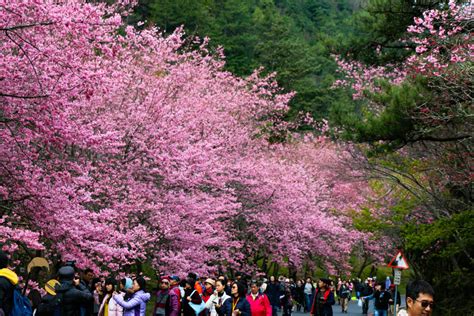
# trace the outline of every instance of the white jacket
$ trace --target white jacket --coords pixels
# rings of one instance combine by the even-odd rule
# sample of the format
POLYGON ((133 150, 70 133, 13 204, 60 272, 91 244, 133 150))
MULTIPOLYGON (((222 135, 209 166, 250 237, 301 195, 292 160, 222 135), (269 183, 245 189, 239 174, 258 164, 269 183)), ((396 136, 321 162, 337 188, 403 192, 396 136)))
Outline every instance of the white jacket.
POLYGON ((219 298, 219 296, 214 294, 211 295, 209 299, 206 303, 206 307, 209 311, 210 312, 210 316, 217 316, 217 312, 215 306, 215 305, 219 303, 219 299, 221 299, 221 305, 228 299, 231 297, 229 296, 224 292, 222 296, 222 297, 219 298))
POLYGON ((108 297, 110 296, 110 297, 108 308, 108 315, 111 316, 123 316, 123 309, 120 305, 116 303, 112 296, 118 294, 124 296, 124 293, 120 293, 114 292, 112 295, 108 294, 105 296, 103 300, 99 309, 99 316, 103 316, 104 314, 105 303, 108 297))

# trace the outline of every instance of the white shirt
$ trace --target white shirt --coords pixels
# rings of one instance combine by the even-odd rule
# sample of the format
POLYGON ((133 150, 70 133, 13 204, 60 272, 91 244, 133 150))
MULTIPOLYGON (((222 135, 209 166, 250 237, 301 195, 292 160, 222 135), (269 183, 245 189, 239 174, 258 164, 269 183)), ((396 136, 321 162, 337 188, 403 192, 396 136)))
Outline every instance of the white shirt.
POLYGON ((408 311, 404 309, 400 309, 397 314, 397 316, 408 316, 407 312, 408 311))
POLYGON ((304 289, 304 293, 310 295, 312 294, 312 284, 310 283, 306 283, 304 289))

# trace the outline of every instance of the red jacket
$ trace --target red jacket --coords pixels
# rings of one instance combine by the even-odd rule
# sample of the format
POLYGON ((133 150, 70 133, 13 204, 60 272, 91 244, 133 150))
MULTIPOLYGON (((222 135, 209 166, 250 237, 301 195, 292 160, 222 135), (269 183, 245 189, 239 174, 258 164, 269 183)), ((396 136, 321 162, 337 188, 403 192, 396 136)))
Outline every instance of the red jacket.
POLYGON ((259 293, 256 298, 255 301, 250 293, 246 298, 250 305, 251 315, 254 316, 272 316, 272 308, 269 301, 268 297, 264 294, 259 293))

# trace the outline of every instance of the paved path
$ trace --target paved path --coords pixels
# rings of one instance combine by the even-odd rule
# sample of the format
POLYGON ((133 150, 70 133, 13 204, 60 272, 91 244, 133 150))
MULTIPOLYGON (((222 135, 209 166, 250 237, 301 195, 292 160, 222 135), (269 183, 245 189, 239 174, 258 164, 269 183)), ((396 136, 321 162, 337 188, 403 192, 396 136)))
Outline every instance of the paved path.
MULTIPOLYGON (((350 301, 349 304, 348 313, 342 313, 341 310, 341 306, 337 304, 333 305, 333 315, 336 316, 343 316, 341 315, 350 316, 363 316, 362 312, 362 308, 357 305, 357 301, 350 301)), ((298 312, 294 312, 293 311, 292 316, 307 316, 310 314, 308 313, 298 312)), ((278 314, 278 316, 282 316, 281 310, 278 314)))
MULTIPOLYGON (((357 301, 350 301, 349 304, 348 313, 342 313, 341 310, 341 306, 337 304, 333 305, 333 315, 336 316, 340 316, 344 315, 351 316, 363 316, 362 312, 362 308, 357 305, 357 301)), ((308 313, 298 312, 294 312, 293 311, 292 316, 307 316, 310 314, 308 313)), ((278 316, 282 316, 281 310, 278 314, 278 316)))

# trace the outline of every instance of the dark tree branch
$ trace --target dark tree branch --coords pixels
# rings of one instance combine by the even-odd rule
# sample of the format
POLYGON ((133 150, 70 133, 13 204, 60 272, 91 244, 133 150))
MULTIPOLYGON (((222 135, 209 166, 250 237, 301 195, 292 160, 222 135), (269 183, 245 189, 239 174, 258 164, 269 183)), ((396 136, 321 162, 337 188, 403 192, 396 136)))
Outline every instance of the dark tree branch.
POLYGON ((9 94, 1 93, 0 91, 0 97, 21 98, 19 99, 30 99, 45 98, 49 97, 49 95, 45 95, 29 96, 23 96, 19 95, 9 94))
POLYGON ((15 30, 27 28, 37 26, 44 26, 51 25, 54 23, 52 22, 40 22, 38 23, 26 24, 13 26, 9 27, 4 27, 0 28, 0 31, 13 31, 15 30))

